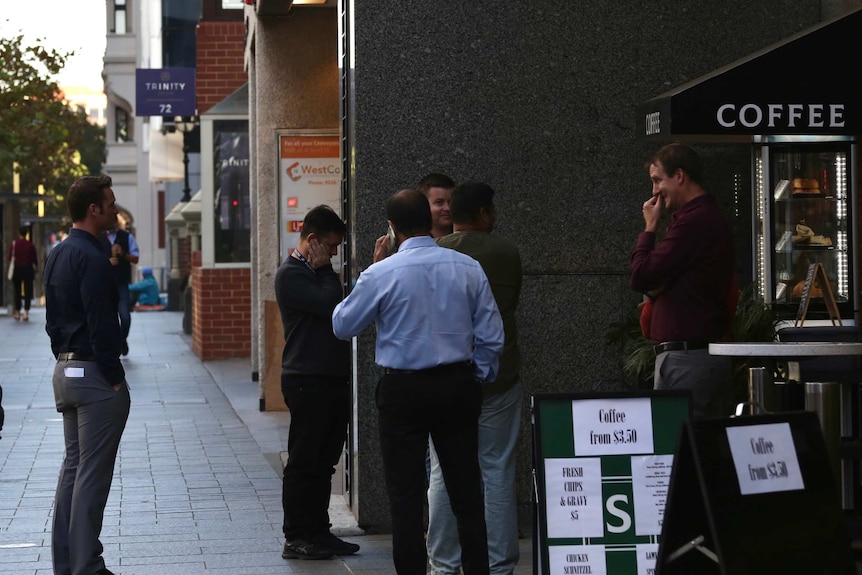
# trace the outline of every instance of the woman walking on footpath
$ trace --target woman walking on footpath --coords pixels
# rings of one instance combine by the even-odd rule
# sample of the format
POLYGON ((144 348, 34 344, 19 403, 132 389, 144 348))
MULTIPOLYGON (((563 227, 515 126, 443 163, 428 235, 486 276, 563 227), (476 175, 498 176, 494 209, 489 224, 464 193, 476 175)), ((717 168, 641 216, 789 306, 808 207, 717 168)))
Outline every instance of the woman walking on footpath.
POLYGON ((35 247, 32 242, 27 239, 28 231, 27 227, 21 227, 19 231, 19 238, 10 245, 6 259, 14 258, 14 269, 12 277, 12 283, 14 294, 14 307, 13 316, 16 321, 20 320, 28 321, 31 304, 33 297, 33 285, 37 263, 37 255, 35 247), (22 302, 24 308, 22 313, 22 302))

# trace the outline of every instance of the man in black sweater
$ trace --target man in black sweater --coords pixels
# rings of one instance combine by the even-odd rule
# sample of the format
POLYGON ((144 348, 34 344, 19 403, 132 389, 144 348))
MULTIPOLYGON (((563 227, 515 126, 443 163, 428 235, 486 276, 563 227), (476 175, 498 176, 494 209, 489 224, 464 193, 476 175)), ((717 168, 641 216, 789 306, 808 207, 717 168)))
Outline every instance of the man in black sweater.
POLYGON ((331 533, 328 511, 332 478, 346 439, 351 406, 349 377, 350 353, 349 342, 337 339, 333 333, 331 317, 335 307, 343 298, 342 284, 330 261, 343 241, 346 225, 330 207, 322 205, 310 210, 304 220, 299 243, 276 273, 275 289, 285 334, 285 344, 282 357, 282 392, 291 415, 288 443, 288 458, 283 477, 283 500, 285 545, 282 556, 286 559, 323 559, 335 555, 349 555, 359 550, 359 545, 342 540, 331 533))

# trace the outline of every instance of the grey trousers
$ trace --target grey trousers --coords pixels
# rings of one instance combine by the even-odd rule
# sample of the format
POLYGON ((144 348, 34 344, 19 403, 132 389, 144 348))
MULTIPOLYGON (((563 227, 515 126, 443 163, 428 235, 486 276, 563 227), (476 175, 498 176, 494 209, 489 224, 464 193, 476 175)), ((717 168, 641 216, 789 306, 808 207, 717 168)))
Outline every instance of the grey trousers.
POLYGON ((669 389, 673 390, 690 389, 694 418, 730 416, 733 386, 733 365, 731 357, 715 356, 710 355, 707 349, 663 352, 656 357, 654 386, 656 390, 669 389))
POLYGON ((130 411, 130 395, 124 383, 117 392, 104 378, 95 362, 73 360, 57 362, 53 375, 53 385, 57 410, 63 414, 65 445, 65 457, 61 467, 55 499, 52 535, 52 557, 55 575, 93 575, 106 566, 102 557, 103 546, 99 540, 105 507, 110 491, 115 461, 120 441, 130 411))

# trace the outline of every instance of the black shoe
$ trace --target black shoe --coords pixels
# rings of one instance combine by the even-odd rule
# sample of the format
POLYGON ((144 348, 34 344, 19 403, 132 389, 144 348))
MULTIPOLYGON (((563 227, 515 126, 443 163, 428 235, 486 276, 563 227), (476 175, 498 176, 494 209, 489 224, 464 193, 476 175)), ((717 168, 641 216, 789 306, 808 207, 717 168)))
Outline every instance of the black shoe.
POLYGON ((126 340, 125 339, 122 343, 121 352, 122 356, 127 356, 129 352, 129 350, 128 345, 126 340))
POLYGON ((311 542, 305 539, 293 539, 285 542, 282 557, 285 559, 299 559, 312 560, 329 558, 333 555, 333 551, 327 547, 311 542))
POLYGON ((344 556, 345 555, 352 555, 360 550, 360 546, 357 544, 345 541, 330 533, 329 533, 313 538, 314 543, 323 547, 330 549, 334 555, 344 556))

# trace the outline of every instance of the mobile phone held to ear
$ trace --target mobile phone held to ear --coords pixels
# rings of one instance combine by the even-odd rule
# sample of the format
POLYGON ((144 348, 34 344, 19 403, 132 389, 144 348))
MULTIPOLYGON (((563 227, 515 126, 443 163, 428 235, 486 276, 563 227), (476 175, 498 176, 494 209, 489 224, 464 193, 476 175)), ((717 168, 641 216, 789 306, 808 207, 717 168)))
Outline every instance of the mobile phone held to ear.
POLYGON ((391 225, 388 228, 387 236, 389 241, 389 245, 388 243, 390 253, 395 252, 396 242, 396 237, 395 233, 391 225))

